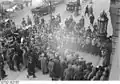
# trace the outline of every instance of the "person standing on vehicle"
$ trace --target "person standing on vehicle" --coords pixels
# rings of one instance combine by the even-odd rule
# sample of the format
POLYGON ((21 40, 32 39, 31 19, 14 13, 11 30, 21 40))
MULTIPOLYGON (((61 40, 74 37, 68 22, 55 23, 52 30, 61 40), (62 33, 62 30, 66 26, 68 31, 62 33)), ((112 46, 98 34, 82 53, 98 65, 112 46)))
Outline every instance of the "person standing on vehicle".
POLYGON ((95 18, 93 14, 91 14, 89 20, 90 18, 90 23, 93 27, 94 20, 95 18))
POLYGON ((87 13, 88 16, 88 10, 89 12, 88 6, 87 4, 85 11, 85 17, 87 13))
POLYGON ((88 16, 89 16, 93 14, 93 7, 91 5, 88 9, 88 16))

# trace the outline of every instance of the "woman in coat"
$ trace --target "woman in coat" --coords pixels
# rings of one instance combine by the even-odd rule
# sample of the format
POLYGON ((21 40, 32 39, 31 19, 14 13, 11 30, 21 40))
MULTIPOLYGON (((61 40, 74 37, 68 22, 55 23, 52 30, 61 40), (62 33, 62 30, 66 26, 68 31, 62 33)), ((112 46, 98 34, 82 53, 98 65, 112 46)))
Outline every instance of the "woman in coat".
POLYGON ((52 80, 58 80, 60 78, 61 74, 61 69, 60 62, 58 58, 55 58, 54 61, 53 73, 52 71, 53 75, 52 80))
POLYGON ((33 78, 36 78, 35 73, 35 64, 33 60, 33 57, 29 56, 28 68, 27 72, 28 72, 27 78, 29 78, 29 76, 33 76, 33 78))
POLYGON ((48 63, 49 76, 52 78, 53 76, 53 72, 52 74, 53 71, 54 63, 53 59, 50 59, 48 63))
POLYGON ((44 53, 42 53, 41 57, 42 55, 41 60, 41 69, 43 74, 46 74, 48 72, 48 68, 47 57, 46 58, 44 53))
POLYGON ((67 60, 65 58, 64 60, 60 62, 61 68, 61 80, 64 80, 64 72, 67 67, 67 61, 66 63, 67 60))
POLYGON ((83 15, 82 18, 80 20, 80 27, 83 28, 85 23, 85 20, 83 15))

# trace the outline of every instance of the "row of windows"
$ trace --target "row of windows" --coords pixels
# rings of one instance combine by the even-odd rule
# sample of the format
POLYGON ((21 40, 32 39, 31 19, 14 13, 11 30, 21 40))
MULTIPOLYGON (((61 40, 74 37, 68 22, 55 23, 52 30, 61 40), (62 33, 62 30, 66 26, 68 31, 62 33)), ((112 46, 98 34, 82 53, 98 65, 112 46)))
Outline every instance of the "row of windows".
POLYGON ((118 2, 120 2, 120 0, 111 0, 111 3, 114 4, 118 2))

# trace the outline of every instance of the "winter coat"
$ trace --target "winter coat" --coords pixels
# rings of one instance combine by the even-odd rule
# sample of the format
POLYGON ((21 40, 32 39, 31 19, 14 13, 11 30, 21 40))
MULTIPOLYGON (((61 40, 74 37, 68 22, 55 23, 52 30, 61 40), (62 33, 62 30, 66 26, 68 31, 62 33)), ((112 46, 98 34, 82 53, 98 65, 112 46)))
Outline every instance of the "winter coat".
POLYGON ((83 28, 84 26, 84 20, 85 22, 84 18, 81 18, 80 23, 80 27, 83 28))
POLYGON ((65 69, 64 74, 64 80, 73 80, 74 74, 74 69, 72 67, 70 68, 65 69))
POLYGON ((52 60, 51 59, 48 63, 48 68, 50 77, 53 77, 53 73, 54 61, 52 60))
POLYGON ((64 61, 63 61, 60 63, 61 67, 61 80, 65 79, 64 78, 64 72, 67 67, 67 63, 64 61))
POLYGON ((48 71, 47 58, 45 57, 41 57, 41 69, 43 73, 47 73, 48 71))
POLYGON ((93 24, 94 22, 95 17, 92 15, 90 17, 90 23, 93 24))
POLYGON ((79 69, 75 69, 74 78, 74 80, 83 80, 84 78, 84 73, 79 69))
POLYGON ((61 69, 60 62, 58 59, 54 59, 54 63, 53 72, 55 78, 60 78, 61 73, 61 69))

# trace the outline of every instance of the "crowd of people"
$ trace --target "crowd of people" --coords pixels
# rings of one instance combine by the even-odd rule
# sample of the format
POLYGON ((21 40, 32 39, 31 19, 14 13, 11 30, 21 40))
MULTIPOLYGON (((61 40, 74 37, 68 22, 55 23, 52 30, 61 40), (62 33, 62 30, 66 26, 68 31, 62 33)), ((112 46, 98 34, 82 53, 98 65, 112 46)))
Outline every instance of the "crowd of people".
MULTIPOLYGON (((84 23, 85 25, 85 20, 83 15, 78 23, 77 23, 72 16, 71 16, 65 20, 65 30, 66 34, 73 33, 73 36, 77 39, 76 43, 79 44, 80 49, 78 50, 100 56, 104 58, 102 66, 97 66, 99 67, 93 66, 93 64, 92 63, 88 63, 82 58, 78 55, 72 54, 70 55, 74 58, 70 60, 67 59, 66 54, 65 55, 61 55, 61 54, 57 52, 57 49, 52 49, 49 45, 50 39, 52 39, 54 43, 57 40, 53 40, 50 35, 54 36, 54 32, 58 31, 61 27, 60 22, 61 24, 61 17, 59 13, 56 17, 52 16, 51 20, 47 23, 42 17, 41 21, 38 15, 34 15, 34 24, 30 17, 28 16, 26 21, 24 17, 23 19, 20 28, 18 28, 12 20, 8 20, 7 22, 1 23, 1 30, 2 32, 0 42, 1 47, 0 58, 0 78, 1 80, 5 78, 7 76, 5 72, 4 67, 7 63, 8 65, 10 70, 16 71, 21 71, 22 68, 21 65, 26 69, 28 73, 27 77, 28 79, 31 75, 34 78, 36 78, 35 71, 36 73, 35 69, 36 67, 40 69, 44 75, 48 73, 52 80, 108 80, 110 71, 110 57, 112 50, 111 45, 112 41, 111 40, 111 36, 109 37, 105 37, 104 41, 101 41, 101 39, 98 35, 98 24, 94 22, 95 17, 94 16, 93 12, 88 13, 87 6, 86 8, 85 15, 88 14, 88 15, 90 19, 90 26, 86 29, 84 23), (91 30, 91 27, 93 27, 93 30, 91 30)), ((105 12, 104 13, 106 16, 105 12)), ((57 44, 52 44, 55 45, 57 44)))

